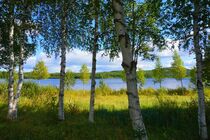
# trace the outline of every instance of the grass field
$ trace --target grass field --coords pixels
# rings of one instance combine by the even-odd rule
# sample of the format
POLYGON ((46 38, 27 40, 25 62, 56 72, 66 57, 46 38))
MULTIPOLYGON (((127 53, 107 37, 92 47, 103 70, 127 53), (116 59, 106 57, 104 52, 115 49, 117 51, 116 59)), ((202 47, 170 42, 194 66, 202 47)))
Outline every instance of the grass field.
MULTIPOLYGON (((10 121, 6 118, 7 114, 7 94, 0 87, 0 140, 129 140, 133 139, 134 134, 132 128, 127 108, 128 104, 126 94, 122 93, 123 94, 107 95, 97 94, 95 102, 95 124, 88 123, 89 91, 66 91, 65 96, 65 121, 57 121, 57 98, 58 96, 57 89, 50 87, 40 87, 36 94, 24 93, 32 91, 31 89, 27 91, 27 87, 24 87, 19 106, 18 120, 10 121)), ((168 95, 164 94, 140 95, 140 99, 143 116, 150 140, 198 140, 197 111, 197 97, 195 93, 192 93, 188 95, 168 95)), ((207 121, 209 127, 210 125, 210 90, 206 89, 207 113, 207 121)))

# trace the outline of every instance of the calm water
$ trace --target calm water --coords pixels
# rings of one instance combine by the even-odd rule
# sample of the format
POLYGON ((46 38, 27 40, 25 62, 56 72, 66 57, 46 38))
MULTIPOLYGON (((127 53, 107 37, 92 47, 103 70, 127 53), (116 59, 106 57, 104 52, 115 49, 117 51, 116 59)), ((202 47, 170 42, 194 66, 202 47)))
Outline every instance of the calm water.
MULTIPOLYGON (((126 83, 124 82, 119 78, 112 78, 108 79, 104 79, 104 81, 107 85, 113 89, 117 89, 126 88, 126 83)), ((181 86, 181 85, 180 81, 178 81, 172 78, 165 78, 162 83, 162 87, 173 89, 181 86)), ((32 81, 44 86, 46 85, 59 86, 59 79, 51 79, 35 80, 31 80, 27 79, 24 81, 32 81)), ((154 82, 152 78, 147 78, 145 84, 143 88, 147 88, 151 87, 156 89, 159 88, 159 84, 158 83, 154 84, 154 82)), ((73 87, 73 89, 83 89, 83 86, 82 81, 78 79, 77 78, 76 83, 73 87)), ((194 86, 190 83, 190 79, 189 78, 185 78, 184 80, 183 78, 183 83, 184 87, 188 88, 194 86)), ((90 89, 90 85, 91 81, 89 81, 87 85, 86 83, 84 86, 84 90, 85 89, 89 90, 90 89)), ((100 79, 96 79, 96 86, 98 86, 100 79)), ((4 81, 5 80, 0 80, 0 82, 4 81)))

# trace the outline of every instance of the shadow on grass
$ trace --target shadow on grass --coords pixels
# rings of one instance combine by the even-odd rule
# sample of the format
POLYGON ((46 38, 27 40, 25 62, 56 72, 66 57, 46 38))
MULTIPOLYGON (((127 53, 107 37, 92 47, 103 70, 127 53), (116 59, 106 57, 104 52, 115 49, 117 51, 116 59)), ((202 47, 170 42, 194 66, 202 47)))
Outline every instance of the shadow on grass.
MULTIPOLYGON (((57 110, 55 107, 54 109, 44 108, 35 109, 31 107, 23 106, 19 111, 19 119, 14 121, 10 121, 6 119, 7 109, 5 104, 0 107, 1 112, 0 117, 0 140, 68 140, 128 140, 133 139, 133 134, 128 112, 127 110, 111 111, 104 108, 99 108, 101 109, 95 111, 95 119, 96 119, 94 124, 90 124, 87 119, 88 117, 88 111, 81 111, 74 109, 65 111, 66 121, 57 121, 57 110)), ((192 140, 198 140, 197 129, 198 131, 197 122, 197 110, 196 106, 194 107, 185 108, 165 106, 166 107, 146 108, 142 110, 142 111, 146 127, 147 127, 148 134, 151 140, 183 140, 187 139, 192 140)), ((208 108, 208 115, 210 115, 210 111, 208 108)), ((208 117, 208 127, 210 121, 208 117)))

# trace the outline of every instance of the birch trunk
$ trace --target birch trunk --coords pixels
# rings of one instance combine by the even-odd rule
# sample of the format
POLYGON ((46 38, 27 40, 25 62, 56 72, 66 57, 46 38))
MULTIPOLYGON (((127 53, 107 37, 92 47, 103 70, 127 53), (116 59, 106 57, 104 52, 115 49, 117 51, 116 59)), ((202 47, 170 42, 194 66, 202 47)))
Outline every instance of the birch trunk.
POLYGON ((114 18, 115 26, 119 41, 120 49, 121 47, 122 56, 123 60, 122 65, 126 73, 127 94, 128 95, 129 113, 132 121, 132 125, 135 132, 136 139, 147 140, 147 134, 145 126, 143 122, 143 118, 141 113, 139 99, 137 87, 137 83, 136 68, 137 62, 133 60, 132 50, 129 38, 124 20, 124 14, 122 2, 121 0, 112 0, 113 4, 114 18))
POLYGON ((92 65, 91 80, 91 89, 90 104, 89 118, 89 122, 92 122, 93 124, 94 120, 94 110, 95 94, 95 87, 96 83, 95 79, 96 67, 96 57, 98 45, 97 43, 98 41, 98 16, 96 13, 95 18, 95 24, 94 39, 94 43, 92 53, 92 65))
MULTIPOLYGON (((14 90, 14 47, 13 49, 14 41, 14 23, 13 16, 10 17, 12 17, 11 19, 12 21, 10 26, 9 37, 9 56, 10 54, 9 59, 10 59, 9 66, 9 75, 8 90, 8 115, 8 119, 13 119, 13 106, 14 90)), ((12 10, 13 12, 13 7, 12 10)), ((11 13, 13 13, 12 11, 11 13)))
POLYGON ((64 3, 62 10, 62 20, 61 22, 62 26, 61 24, 62 33, 62 37, 61 54, 61 61, 60 78, 60 86, 59 97, 59 101, 58 118, 59 120, 63 120, 65 119, 64 116, 64 96, 65 80, 65 75, 66 59, 66 55, 67 39, 66 34, 67 30, 66 25, 66 6, 64 1, 63 5, 64 3))
POLYGON ((181 81, 181 87, 182 93, 184 96, 184 88, 183 83, 183 79, 179 80, 181 81))
POLYGON ((23 69, 23 59, 24 55, 23 44, 20 45, 19 60, 19 72, 18 76, 19 78, 17 88, 17 92, 14 98, 13 107, 13 118, 16 119, 17 119, 18 105, 19 98, 21 94, 21 91, 23 83, 24 76, 23 69))
POLYGON ((183 79, 179 80, 181 81, 181 85, 182 91, 184 87, 183 84, 183 79))
POLYGON ((202 51, 200 46, 199 45, 199 1, 195 0, 194 1, 194 9, 195 7, 194 14, 194 21, 193 28, 194 34, 193 32, 194 47, 196 58, 196 65, 197 69, 196 74, 197 78, 197 82, 198 100, 198 119, 199 131, 199 135, 201 140, 206 140, 208 139, 207 128, 206 119, 205 106, 205 102, 204 91, 202 79, 202 51))
POLYGON ((162 82, 160 80, 160 88, 162 88, 162 82))

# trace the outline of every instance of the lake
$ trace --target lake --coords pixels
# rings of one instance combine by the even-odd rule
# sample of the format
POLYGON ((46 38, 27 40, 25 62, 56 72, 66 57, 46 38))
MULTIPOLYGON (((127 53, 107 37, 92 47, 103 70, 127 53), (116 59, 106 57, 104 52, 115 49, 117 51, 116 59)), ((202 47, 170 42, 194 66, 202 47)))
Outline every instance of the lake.
MULTIPOLYGON (((110 78, 108 79, 103 79, 104 82, 111 88, 117 90, 122 88, 126 88, 126 83, 119 78, 110 78)), ((181 85, 180 81, 175 80, 177 79, 169 78, 165 78, 162 83, 162 87, 168 88, 170 89, 174 89, 180 87, 181 85)), ((48 85, 57 86, 58 88, 59 84, 59 79, 45 79, 39 80, 29 79, 25 79, 25 81, 32 81, 44 86, 48 85)), ((145 84, 143 88, 149 88, 149 87, 157 89, 158 87, 159 89, 159 83, 154 84, 154 80, 151 78, 147 78, 145 84)), ((71 88, 76 89, 83 89, 83 84, 81 80, 77 79, 75 85, 71 88)), ((190 79, 188 78, 184 78, 183 80, 183 84, 185 88, 193 87, 192 83, 190 83, 190 79)), ((89 90, 90 90, 90 86, 91 82, 90 79, 87 85, 86 83, 84 86, 84 89, 89 90)), ((98 86, 101 79, 96 79, 96 86, 98 86)), ((0 80, 0 82, 3 82, 5 80, 0 80)))

